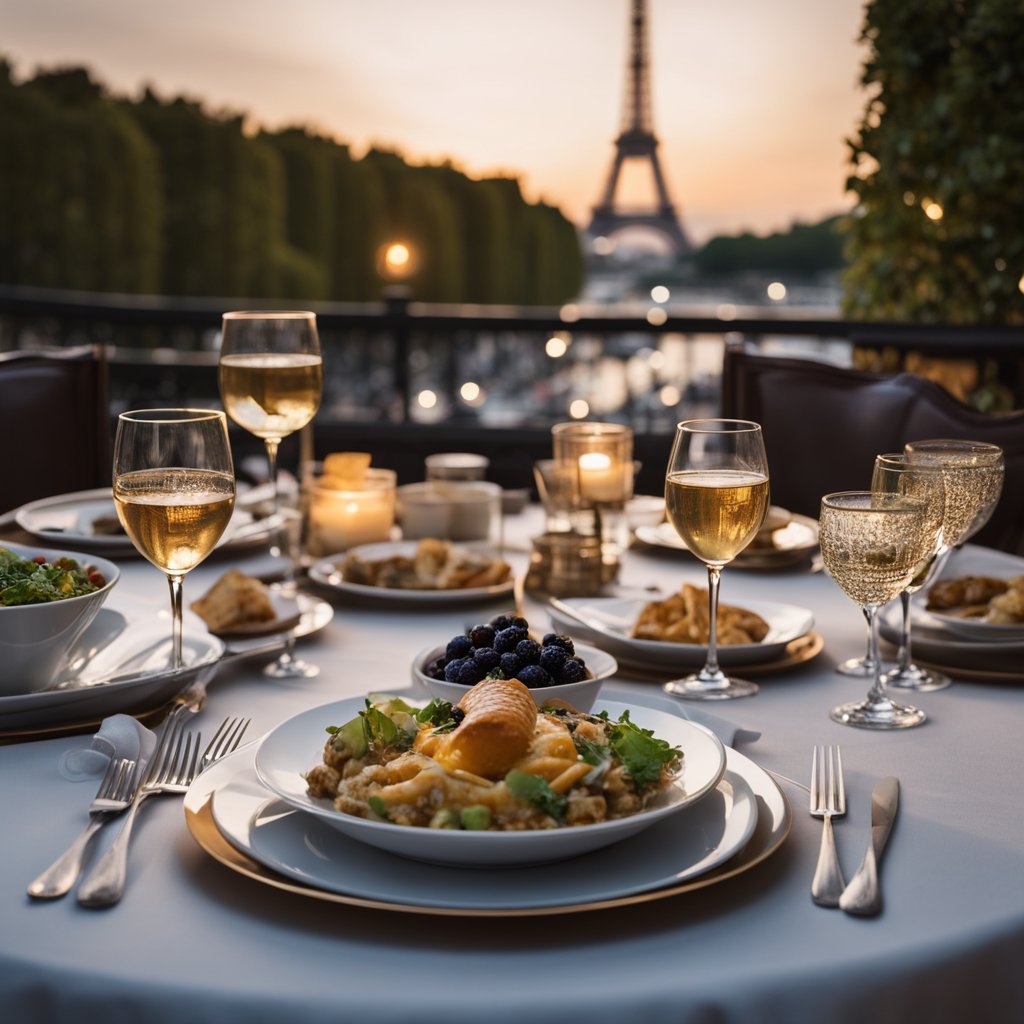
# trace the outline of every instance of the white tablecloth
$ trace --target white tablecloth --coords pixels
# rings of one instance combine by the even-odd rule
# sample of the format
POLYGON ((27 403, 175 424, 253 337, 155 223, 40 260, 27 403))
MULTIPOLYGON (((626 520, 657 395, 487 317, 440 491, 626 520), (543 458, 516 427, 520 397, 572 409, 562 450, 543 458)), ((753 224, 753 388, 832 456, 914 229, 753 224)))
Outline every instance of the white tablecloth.
MULTIPOLYGON (((48 903, 30 902, 24 887, 82 827, 92 785, 67 782, 57 771, 62 751, 89 745, 88 735, 0 746, 3 882, 0 886, 0 1020, 7 1024, 92 1020, 165 1022, 281 1021, 466 1022, 753 1022, 1018 1021, 1024 1018, 1024 803, 1022 795, 1024 692, 1018 685, 965 682, 917 699, 930 716, 923 728, 896 733, 862 731, 831 723, 827 709, 864 692, 865 683, 836 675, 834 663, 864 649, 863 619, 825 574, 725 570, 723 599, 776 599, 812 608, 827 650, 809 666, 763 680, 759 696, 714 707, 763 734, 742 750, 769 770, 805 782, 813 743, 842 744, 850 812, 835 828, 846 875, 852 874, 868 842, 870 789, 881 776, 897 775, 902 785, 900 815, 881 869, 887 905, 881 918, 866 920, 815 907, 808 894, 822 826, 807 815, 804 791, 784 783, 796 816, 789 840, 761 866, 707 889, 622 910, 522 919, 432 918, 343 907, 280 892, 233 873, 202 852, 185 827, 180 799, 152 799, 141 814, 131 850, 127 896, 118 906, 102 911, 82 909, 71 897, 48 903)), ((501 607, 393 611, 342 603, 331 626, 301 647, 305 657, 323 666, 319 678, 275 683, 260 675, 260 663, 244 662, 218 674, 199 722, 207 732, 227 714, 246 713, 259 734, 299 710, 338 698, 407 685, 411 656, 501 607)), ((675 588, 684 578, 703 583, 702 567, 684 557, 649 549, 630 551, 621 577, 624 586, 675 588)), ((166 583, 146 562, 125 561, 117 599, 165 594, 166 583)), ((186 581, 186 597, 199 595, 226 567, 222 560, 199 567, 186 581)), ((657 686, 618 675, 614 694, 661 694, 657 686)), ((538 524, 534 509, 507 530, 523 545, 538 524)), ((1004 575, 1024 571, 1019 561, 1003 565, 1004 575)), ((530 619, 544 628, 544 614, 533 605, 530 619)), ((509 556, 522 569, 526 555, 509 556)))

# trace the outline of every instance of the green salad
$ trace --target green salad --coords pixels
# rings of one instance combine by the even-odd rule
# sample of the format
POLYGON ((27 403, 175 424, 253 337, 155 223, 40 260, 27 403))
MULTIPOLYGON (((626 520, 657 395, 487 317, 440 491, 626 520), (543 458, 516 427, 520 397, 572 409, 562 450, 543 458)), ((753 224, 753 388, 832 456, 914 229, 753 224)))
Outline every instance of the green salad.
POLYGON ((76 559, 64 557, 58 558, 52 563, 46 561, 41 555, 34 559, 28 559, 6 548, 0 547, 0 606, 9 606, 42 603, 86 595, 106 586, 105 576, 90 566, 82 567, 76 559))

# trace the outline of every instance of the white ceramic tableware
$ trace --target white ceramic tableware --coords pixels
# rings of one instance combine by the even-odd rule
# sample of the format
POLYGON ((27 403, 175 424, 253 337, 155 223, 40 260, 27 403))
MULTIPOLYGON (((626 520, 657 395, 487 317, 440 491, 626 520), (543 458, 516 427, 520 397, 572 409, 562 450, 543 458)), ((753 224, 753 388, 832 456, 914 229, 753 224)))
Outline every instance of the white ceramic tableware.
POLYGON ((72 551, 61 551, 4 543, 4 547, 25 558, 32 559, 41 554, 49 563, 61 557, 74 558, 82 568, 92 566, 104 576, 105 585, 96 591, 81 596, 35 604, 0 606, 0 697, 37 692, 51 687, 55 682, 70 650, 94 620, 119 579, 120 571, 115 564, 103 558, 72 551))
MULTIPOLYGON (((574 645, 576 654, 583 659, 592 676, 577 683, 554 685, 530 690, 539 706, 548 701, 557 699, 565 701, 580 711, 590 711, 597 699, 603 683, 616 673, 618 666, 615 658, 595 647, 580 643, 574 645)), ((430 696, 439 697, 456 705, 471 687, 466 685, 435 679, 427 675, 425 667, 444 652, 443 645, 422 650, 413 661, 412 672, 413 680, 425 689, 430 696)))
MULTIPOLYGON (((366 819, 336 811, 329 801, 309 796, 304 776, 320 759, 328 727, 344 724, 365 708, 365 698, 353 698, 305 710, 282 723, 265 736, 256 752, 255 767, 262 784, 289 805, 313 815, 352 838, 386 851, 426 862, 480 867, 537 864, 577 856, 624 840, 702 798, 715 789, 725 771, 725 747, 708 729, 668 713, 644 707, 628 708, 634 725, 653 729, 656 735, 683 750, 683 768, 680 776, 656 806, 632 816, 591 825, 530 831, 501 832, 419 828, 366 819)), ((627 708, 619 704, 617 714, 627 708)))

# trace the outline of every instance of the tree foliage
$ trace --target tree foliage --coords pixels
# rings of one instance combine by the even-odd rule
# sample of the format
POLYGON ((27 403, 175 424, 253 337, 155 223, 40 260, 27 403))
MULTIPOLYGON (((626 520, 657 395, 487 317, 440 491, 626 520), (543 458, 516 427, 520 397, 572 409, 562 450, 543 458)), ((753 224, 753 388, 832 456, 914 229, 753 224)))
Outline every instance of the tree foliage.
POLYGON ((1019 0, 929 0, 923 5, 894 0, 873 0, 867 5, 862 37, 870 49, 861 80, 870 92, 857 134, 849 143, 851 173, 848 184, 858 203, 847 229, 849 268, 845 276, 844 310, 850 317, 956 323, 1024 323, 1024 233, 1024 101, 1024 7, 1019 0))
POLYGON ((583 281, 583 260, 575 227, 554 207, 526 202, 515 179, 472 179, 448 164, 416 167, 394 152, 374 150, 355 160, 346 145, 298 126, 279 131, 250 131, 242 114, 212 113, 183 96, 165 101, 148 88, 138 100, 112 96, 83 68, 59 69, 15 85, 8 63, 0 63, 0 282, 54 287, 177 295, 353 301, 377 300, 383 284, 377 265, 378 250, 388 241, 403 239, 417 250, 417 272, 409 283, 414 297, 425 301, 493 303, 560 303, 578 294, 583 281))
POLYGON ((843 241, 839 217, 832 217, 815 224, 794 224, 787 232, 778 232, 763 237, 746 232, 736 236, 720 236, 713 238, 695 255, 694 263, 697 270, 708 275, 728 274, 764 270, 812 274, 841 268, 844 264, 843 255, 843 241))

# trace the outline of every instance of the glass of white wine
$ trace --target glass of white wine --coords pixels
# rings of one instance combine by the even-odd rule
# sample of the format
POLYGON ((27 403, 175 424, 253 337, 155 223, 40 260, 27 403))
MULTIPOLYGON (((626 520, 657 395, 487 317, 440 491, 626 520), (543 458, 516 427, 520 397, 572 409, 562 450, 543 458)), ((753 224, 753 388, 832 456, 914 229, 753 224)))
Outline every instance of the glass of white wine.
POLYGON ((665 499, 668 519, 689 550, 707 566, 709 599, 709 639, 705 665, 698 673, 663 684, 666 692, 689 699, 720 700, 752 695, 759 689, 755 683, 729 676, 719 666, 717 644, 718 596, 721 570, 752 541, 764 521, 769 503, 769 472, 760 424, 751 421, 724 419, 702 419, 678 423, 666 473, 665 499))
MULTIPOLYGON (((277 462, 279 446, 284 438, 307 425, 318 411, 322 394, 322 358, 315 313, 306 311, 239 311, 224 313, 218 375, 221 398, 228 416, 237 424, 265 441, 273 499, 272 513, 276 520, 285 515, 279 531, 278 551, 286 555, 286 571, 280 587, 283 596, 296 597, 294 544, 289 542, 288 531, 295 529, 289 513, 283 513, 279 506, 277 462)), ((294 657, 294 634, 287 633, 283 653, 264 670, 266 674, 280 678, 315 676, 319 669, 294 657)))
MULTIPOLYGON (((939 544, 939 525, 931 519, 924 499, 897 494, 856 491, 825 495, 821 504, 819 535, 825 569, 847 595, 860 606, 868 624, 872 662, 878 666, 878 632, 877 613, 882 606, 899 595, 914 579, 939 544)), ((926 721, 925 713, 918 708, 894 702, 887 693, 877 666, 866 699, 834 707, 829 715, 836 722, 862 727, 887 730, 913 727, 926 721)))
POLYGON ((920 567, 912 582, 900 593, 901 609, 901 629, 896 665, 882 676, 886 685, 921 691, 933 691, 947 687, 951 680, 945 674, 917 666, 912 659, 911 597, 929 582, 949 550, 945 540, 946 496, 943 474, 940 467, 918 461, 914 462, 904 453, 887 453, 876 456, 872 481, 872 492, 900 494, 921 498, 926 503, 929 529, 938 526, 938 542, 935 550, 920 567))
POLYGON ((118 418, 113 461, 113 494, 118 517, 132 543, 147 560, 166 574, 170 587, 172 608, 172 668, 182 668, 182 592, 184 575, 205 559, 221 537, 232 515, 235 498, 235 481, 225 415, 219 411, 195 409, 149 409, 122 413, 118 418))

